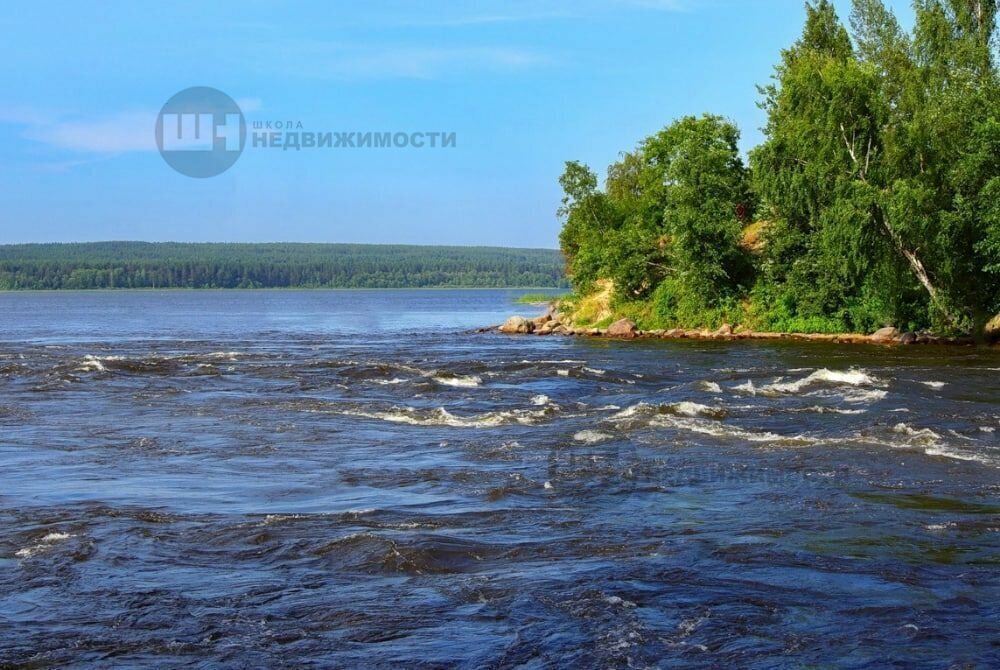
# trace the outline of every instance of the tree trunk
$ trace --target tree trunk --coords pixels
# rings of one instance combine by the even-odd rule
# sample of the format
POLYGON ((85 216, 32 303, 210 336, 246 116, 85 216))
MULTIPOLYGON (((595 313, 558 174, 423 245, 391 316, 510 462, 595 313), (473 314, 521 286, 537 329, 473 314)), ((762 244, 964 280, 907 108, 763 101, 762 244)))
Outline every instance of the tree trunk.
POLYGON ((928 293, 932 303, 942 314, 951 326, 959 326, 959 320, 955 314, 950 311, 945 303, 941 298, 938 290, 932 282, 923 264, 914 252, 906 247, 900 235, 892 228, 884 214, 880 210, 877 217, 898 251, 907 261, 918 280, 928 293))

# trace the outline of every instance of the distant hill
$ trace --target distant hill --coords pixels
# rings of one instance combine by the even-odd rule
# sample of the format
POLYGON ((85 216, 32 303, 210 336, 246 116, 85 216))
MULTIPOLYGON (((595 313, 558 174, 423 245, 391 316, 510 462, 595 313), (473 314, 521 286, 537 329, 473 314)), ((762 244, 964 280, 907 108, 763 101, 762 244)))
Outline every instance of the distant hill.
POLYGON ((288 243, 182 243, 100 242, 86 243, 0 245, 0 290, 35 289, 175 288, 407 288, 468 287, 497 288, 566 286, 561 252, 554 250, 486 247, 288 243))

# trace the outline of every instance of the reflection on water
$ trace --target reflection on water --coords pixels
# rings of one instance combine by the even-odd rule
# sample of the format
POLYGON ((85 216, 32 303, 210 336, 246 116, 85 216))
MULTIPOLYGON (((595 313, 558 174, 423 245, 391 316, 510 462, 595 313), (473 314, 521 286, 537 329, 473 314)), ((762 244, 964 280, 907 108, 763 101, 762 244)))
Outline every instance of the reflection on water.
POLYGON ((469 334, 465 329, 498 321, 514 308, 510 291, 51 293, 0 295, 0 616, 0 666, 211 664, 237 667, 358 665, 652 667, 964 667, 995 667, 1000 661, 1000 437, 1000 354, 982 349, 836 347, 810 343, 624 342, 469 334))

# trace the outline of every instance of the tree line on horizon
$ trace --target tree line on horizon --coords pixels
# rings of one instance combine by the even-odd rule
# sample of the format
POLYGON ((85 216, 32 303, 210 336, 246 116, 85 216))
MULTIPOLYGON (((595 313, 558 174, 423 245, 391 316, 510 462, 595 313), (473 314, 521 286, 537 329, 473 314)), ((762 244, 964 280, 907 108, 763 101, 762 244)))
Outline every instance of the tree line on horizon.
POLYGON ((751 150, 746 164, 737 147, 740 131, 730 120, 711 114, 681 118, 645 140, 610 166, 602 189, 590 167, 570 160, 560 180, 563 190, 561 243, 573 288, 582 296, 611 281, 616 311, 656 327, 712 327, 726 321, 763 329, 818 332, 870 331, 889 323, 904 328, 977 333, 1000 308, 1000 82, 998 66, 997 0, 914 0, 915 28, 907 33, 881 0, 854 0, 848 29, 829 0, 806 3, 806 22, 800 39, 782 52, 771 82, 759 88, 767 117, 763 143, 751 150))
POLYGON ((0 290, 33 289, 236 288, 419 288, 464 287, 475 288, 566 287, 562 256, 558 250, 437 246, 285 243, 260 244, 103 242, 87 243, 0 245, 0 290))

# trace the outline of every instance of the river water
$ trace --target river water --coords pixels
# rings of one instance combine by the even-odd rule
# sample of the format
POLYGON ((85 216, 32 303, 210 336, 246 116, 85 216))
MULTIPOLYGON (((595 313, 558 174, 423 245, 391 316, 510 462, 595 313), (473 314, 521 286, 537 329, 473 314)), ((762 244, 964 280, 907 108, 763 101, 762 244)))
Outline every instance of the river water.
POLYGON ((1000 665, 1000 354, 977 348, 836 346, 815 343, 616 341, 469 333, 516 311, 513 291, 0 293, 0 667, 341 667, 986 668, 1000 665))

